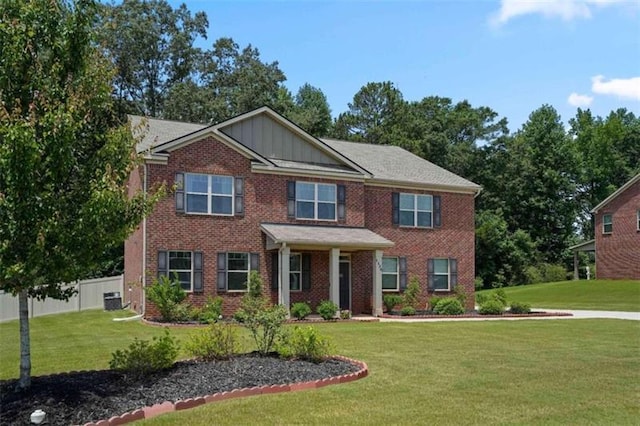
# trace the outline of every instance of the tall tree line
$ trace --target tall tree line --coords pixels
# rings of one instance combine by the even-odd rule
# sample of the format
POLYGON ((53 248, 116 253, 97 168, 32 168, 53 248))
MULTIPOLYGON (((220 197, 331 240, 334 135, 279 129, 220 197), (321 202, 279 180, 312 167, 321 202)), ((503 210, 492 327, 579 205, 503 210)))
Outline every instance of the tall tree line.
POLYGON ((368 82, 355 94, 347 109, 333 120, 326 97, 321 89, 305 83, 294 96, 285 86, 286 75, 277 62, 262 61, 258 48, 251 45, 242 47, 230 38, 219 38, 206 50, 194 46, 207 35, 208 19, 203 12, 192 13, 183 5, 174 9, 164 0, 125 0, 121 4, 103 5, 96 28, 100 45, 117 70, 113 83, 113 92, 122 113, 144 114, 161 118, 203 123, 215 123, 266 104, 316 136, 327 136, 359 142, 396 145, 481 185, 483 189, 476 201, 477 251, 477 273, 486 286, 523 284, 530 280, 527 270, 541 264, 563 264, 569 260, 568 246, 581 240, 594 237, 590 209, 640 170, 640 118, 625 109, 613 111, 606 117, 596 117, 588 110, 579 109, 566 128, 556 109, 549 105, 543 105, 531 113, 526 123, 514 131, 510 131, 507 120, 488 106, 474 106, 465 100, 458 102, 439 96, 427 96, 417 101, 406 101, 400 89, 390 82, 368 82))

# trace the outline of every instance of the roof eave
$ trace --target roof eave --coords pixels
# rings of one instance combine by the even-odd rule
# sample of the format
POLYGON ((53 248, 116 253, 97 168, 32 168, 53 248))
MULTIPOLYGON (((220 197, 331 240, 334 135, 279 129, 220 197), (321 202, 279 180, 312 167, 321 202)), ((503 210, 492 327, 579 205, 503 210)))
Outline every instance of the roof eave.
POLYGON ((380 179, 375 177, 365 182, 366 185, 388 187, 413 189, 430 190, 442 192, 451 192, 456 193, 471 194, 475 196, 479 194, 482 188, 481 186, 477 185, 462 186, 456 185, 435 184, 431 183, 424 183, 408 181, 403 181, 388 179, 380 179))
POLYGON ((604 200, 593 208, 590 212, 594 214, 597 214, 599 210, 600 210, 608 204, 614 199, 634 184, 640 180, 640 173, 632 178, 615 191, 609 196, 604 200))

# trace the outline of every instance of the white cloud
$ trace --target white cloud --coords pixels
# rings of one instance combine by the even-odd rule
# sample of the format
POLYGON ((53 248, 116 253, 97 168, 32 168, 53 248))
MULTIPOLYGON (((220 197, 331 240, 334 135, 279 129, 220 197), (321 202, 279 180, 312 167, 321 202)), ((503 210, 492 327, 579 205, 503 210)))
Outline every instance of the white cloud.
POLYGON ((610 95, 616 96, 620 98, 625 98, 640 101, 640 77, 634 77, 626 79, 611 79, 605 82, 605 77, 601 75, 592 77, 592 92, 597 94, 610 95))
POLYGON ((570 94, 567 100, 569 104, 575 107, 586 107, 590 106, 593 100, 593 97, 586 95, 581 95, 575 92, 570 94))
POLYGON ((628 3, 628 0, 501 0, 501 8, 490 19, 491 24, 498 26, 504 24, 513 18, 520 16, 532 14, 540 14, 548 18, 558 17, 566 21, 582 18, 585 19, 591 18, 593 7, 603 7, 610 6, 617 3, 628 3))

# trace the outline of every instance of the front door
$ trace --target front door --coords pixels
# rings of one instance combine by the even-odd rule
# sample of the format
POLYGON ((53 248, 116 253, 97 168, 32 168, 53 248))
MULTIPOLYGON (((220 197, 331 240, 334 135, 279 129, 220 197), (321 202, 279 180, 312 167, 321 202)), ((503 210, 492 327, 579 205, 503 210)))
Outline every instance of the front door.
POLYGON ((351 294, 350 269, 350 261, 341 261, 339 264, 339 275, 340 297, 340 310, 350 310, 351 302, 350 298, 351 294))

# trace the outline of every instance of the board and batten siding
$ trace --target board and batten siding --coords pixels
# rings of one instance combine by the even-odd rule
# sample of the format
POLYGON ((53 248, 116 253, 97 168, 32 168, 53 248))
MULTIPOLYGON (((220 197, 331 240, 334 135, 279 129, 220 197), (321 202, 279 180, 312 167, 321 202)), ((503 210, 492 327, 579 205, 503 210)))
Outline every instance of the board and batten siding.
POLYGON ((279 159, 291 161, 332 165, 340 165, 341 163, 314 146, 304 139, 267 116, 259 115, 232 124, 221 129, 222 132, 254 151, 267 158, 279 159))

